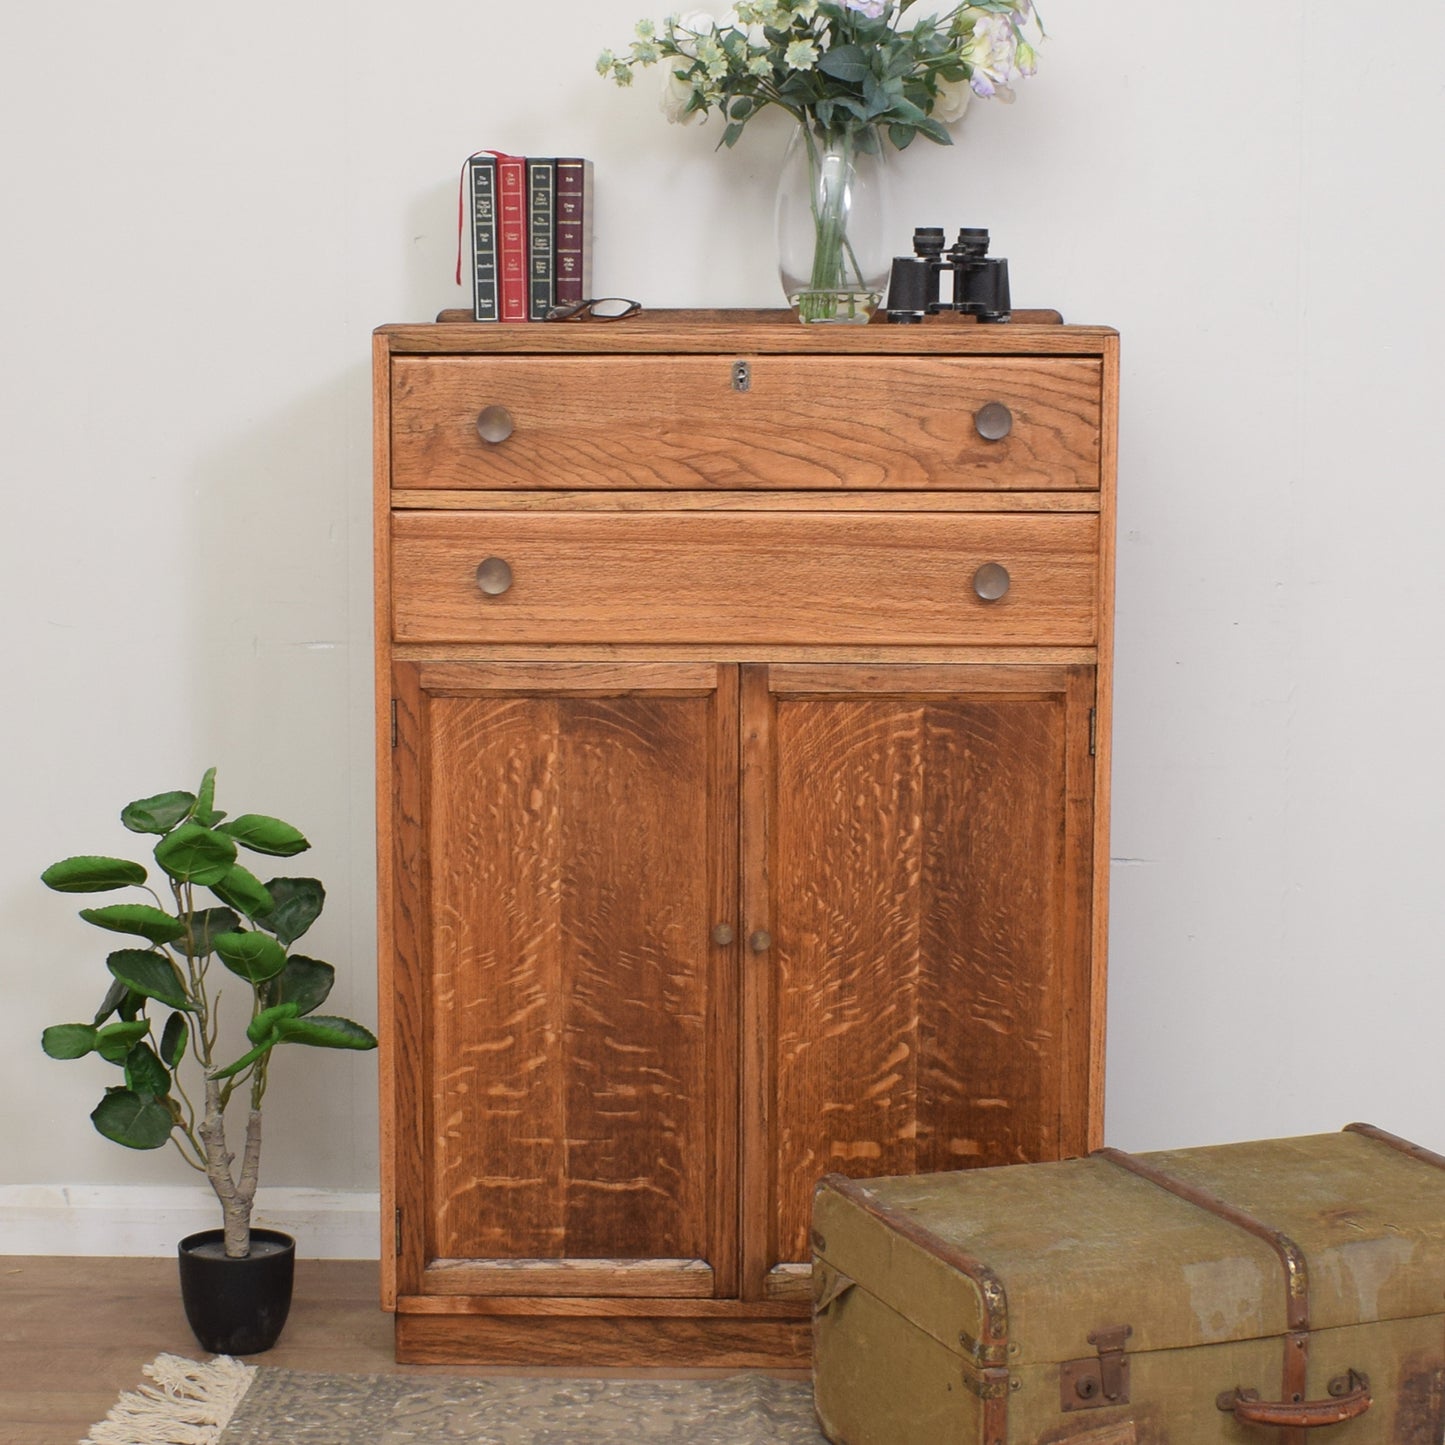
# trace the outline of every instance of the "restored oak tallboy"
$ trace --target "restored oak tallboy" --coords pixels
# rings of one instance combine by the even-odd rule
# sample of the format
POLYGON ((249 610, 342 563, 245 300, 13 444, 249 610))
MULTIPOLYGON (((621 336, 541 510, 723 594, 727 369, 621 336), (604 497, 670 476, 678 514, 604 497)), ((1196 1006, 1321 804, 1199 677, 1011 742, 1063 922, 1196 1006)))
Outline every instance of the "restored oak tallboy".
POLYGON ((785 312, 676 312, 605 324, 393 326, 376 333, 377 602, 385 1295, 401 1360, 601 1364, 802 1364, 809 1354, 809 1211, 821 1174, 890 1175, 1076 1156, 1101 1142, 1116 342, 1111 330, 1046 324, 801 327, 785 312))

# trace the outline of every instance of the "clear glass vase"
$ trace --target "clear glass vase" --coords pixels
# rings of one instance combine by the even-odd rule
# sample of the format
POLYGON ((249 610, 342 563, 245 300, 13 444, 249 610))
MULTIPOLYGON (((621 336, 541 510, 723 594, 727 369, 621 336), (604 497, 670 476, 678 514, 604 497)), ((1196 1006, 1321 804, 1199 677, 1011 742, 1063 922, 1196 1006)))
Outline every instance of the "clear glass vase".
POLYGON ((870 319, 885 289, 891 258, 888 248, 887 175, 883 137, 875 127, 830 132, 806 123, 798 124, 784 157, 777 193, 776 228, 781 282, 789 303, 803 323, 865 323, 870 319))

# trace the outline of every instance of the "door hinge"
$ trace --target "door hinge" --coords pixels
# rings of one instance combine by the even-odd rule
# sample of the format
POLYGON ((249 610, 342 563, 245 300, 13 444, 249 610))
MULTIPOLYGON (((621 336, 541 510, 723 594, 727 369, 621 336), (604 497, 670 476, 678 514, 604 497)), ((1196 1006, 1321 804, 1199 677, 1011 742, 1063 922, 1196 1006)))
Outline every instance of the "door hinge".
POLYGON ((396 748, 398 740, 398 723, 397 700, 392 698, 390 706, 390 744, 392 749, 396 748))
MULTIPOLYGON (((1091 707, 1089 711, 1089 741, 1088 752, 1091 757, 1096 756, 1097 746, 1097 708, 1091 707)), ((395 714, 393 705, 393 729, 395 728, 395 714)), ((395 741, 395 734, 393 730, 393 745, 395 741)))
POLYGON ((394 1214, 394 1244, 396 1257, 401 1257, 403 1250, 402 1211, 400 1207, 396 1207, 394 1214))

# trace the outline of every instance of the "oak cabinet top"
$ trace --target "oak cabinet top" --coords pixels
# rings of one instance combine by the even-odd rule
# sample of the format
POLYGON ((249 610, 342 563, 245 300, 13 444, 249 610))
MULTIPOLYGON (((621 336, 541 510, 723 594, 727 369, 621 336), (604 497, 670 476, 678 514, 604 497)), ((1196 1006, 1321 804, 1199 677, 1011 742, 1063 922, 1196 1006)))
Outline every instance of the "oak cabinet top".
POLYGON ((968 317, 944 314, 911 326, 878 321, 862 326, 800 325, 789 310, 647 310, 625 320, 519 324, 479 323, 461 319, 467 313, 445 313, 438 323, 389 325, 376 329, 377 344, 393 353, 434 354, 700 353, 777 352, 829 355, 1022 355, 1101 356, 1114 351, 1118 334, 1110 327, 1060 324, 1054 312, 1020 311, 1009 324, 983 325, 968 317))

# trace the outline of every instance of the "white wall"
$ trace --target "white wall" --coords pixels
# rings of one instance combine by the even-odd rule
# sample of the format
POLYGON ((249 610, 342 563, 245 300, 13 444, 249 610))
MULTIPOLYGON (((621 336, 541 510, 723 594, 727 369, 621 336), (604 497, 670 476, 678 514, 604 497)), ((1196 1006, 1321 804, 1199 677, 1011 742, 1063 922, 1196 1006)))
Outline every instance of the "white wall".
MULTIPOLYGON (((453 284, 457 165, 478 146, 596 158, 598 287, 658 306, 776 305, 769 206, 783 127, 757 123, 734 152, 714 152, 717 128, 671 129, 655 109, 652 77, 625 93, 593 75, 596 51, 625 41, 646 0, 559 0, 551 5, 257 0, 243 9, 140 0, 126 7, 9 5, 0 19, 0 132, 8 138, 0 248, 3 676, 0 860, 0 1187, 187 1185, 178 1159, 126 1154, 87 1123, 105 1071, 41 1057, 40 1028, 94 1009, 98 955, 89 932, 35 876, 54 857, 127 847, 116 809, 220 765, 221 807, 276 812, 304 827, 331 900, 313 947, 343 970, 335 1007, 374 1022, 369 616, 369 329, 465 301, 453 284)), ((1052 0, 1041 72, 1012 107, 977 105, 950 150, 919 144, 896 163, 898 248, 916 224, 987 224, 1013 267, 1015 299, 1124 333, 1108 1138, 1134 1148, 1333 1128, 1361 1116, 1445 1149, 1438 1020, 1445 1011, 1441 622, 1445 615, 1438 342, 1445 319, 1439 155, 1445 97, 1431 59, 1445 51, 1445 9, 1407 0, 1383 27, 1335 0, 1244 10, 1052 0)), ((265 1177, 276 1186, 364 1192, 376 1184, 374 1057, 296 1053, 272 1087, 265 1177)))

